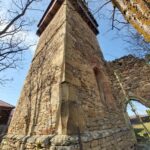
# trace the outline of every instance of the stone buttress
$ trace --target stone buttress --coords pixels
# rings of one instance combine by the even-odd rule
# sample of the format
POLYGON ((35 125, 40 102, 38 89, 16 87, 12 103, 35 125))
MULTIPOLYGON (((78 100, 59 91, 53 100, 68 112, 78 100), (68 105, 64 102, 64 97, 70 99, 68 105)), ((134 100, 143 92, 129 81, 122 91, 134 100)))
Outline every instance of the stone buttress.
POLYGON ((126 123, 123 112, 117 107, 111 88, 111 83, 106 71, 106 65, 96 37, 98 33, 98 25, 94 18, 85 5, 82 0, 52 0, 48 8, 38 26, 39 28, 37 32, 40 38, 33 60, 22 91, 21 96, 12 120, 7 134, 3 139, 1 146, 1 150, 27 150, 32 149, 55 150, 98 150, 103 149, 114 150, 133 149, 134 145, 136 141, 128 125, 126 123))

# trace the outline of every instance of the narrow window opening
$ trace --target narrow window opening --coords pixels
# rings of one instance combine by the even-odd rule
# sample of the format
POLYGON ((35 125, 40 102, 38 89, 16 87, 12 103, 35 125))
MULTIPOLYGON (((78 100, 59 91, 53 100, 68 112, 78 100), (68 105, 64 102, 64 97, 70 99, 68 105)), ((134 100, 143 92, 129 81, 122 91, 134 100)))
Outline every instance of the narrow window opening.
POLYGON ((97 68, 94 68, 94 72, 97 84, 97 85, 99 92, 101 100, 103 104, 105 103, 105 99, 104 94, 102 82, 101 79, 102 81, 101 77, 100 72, 97 68))

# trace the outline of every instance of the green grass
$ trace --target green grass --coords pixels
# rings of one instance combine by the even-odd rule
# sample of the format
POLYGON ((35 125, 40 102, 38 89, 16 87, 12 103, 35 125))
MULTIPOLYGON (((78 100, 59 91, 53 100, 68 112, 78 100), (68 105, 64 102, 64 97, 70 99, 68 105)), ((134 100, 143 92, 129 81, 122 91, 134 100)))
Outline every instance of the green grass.
MULTIPOLYGON (((149 139, 147 135, 146 136, 146 131, 145 131, 143 126, 140 124, 136 124, 138 125, 133 125, 134 130, 137 138, 137 140, 142 141, 147 141, 149 139)), ((150 122, 148 123, 144 123, 144 124, 150 132, 150 122)))
MULTIPOLYGON (((142 128, 144 127, 140 124, 136 124, 138 125, 133 125, 134 128, 142 128)), ((147 128, 148 129, 150 130, 150 122, 148 123, 144 123, 144 124, 147 128)))

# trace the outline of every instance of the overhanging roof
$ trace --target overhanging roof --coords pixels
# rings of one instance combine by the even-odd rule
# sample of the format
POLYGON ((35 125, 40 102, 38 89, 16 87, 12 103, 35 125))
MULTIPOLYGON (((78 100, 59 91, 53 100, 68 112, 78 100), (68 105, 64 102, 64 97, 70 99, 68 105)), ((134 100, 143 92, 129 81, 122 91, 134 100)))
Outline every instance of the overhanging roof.
MULTIPOLYGON (((63 0, 51 0, 51 1, 43 16, 40 21, 38 25, 38 27, 37 34, 39 35, 43 34, 42 33, 53 18, 57 12, 58 10, 61 6, 61 4, 65 1, 63 0)), ((84 20, 89 26, 93 31, 96 35, 97 34, 99 33, 98 28, 98 24, 97 22, 90 11, 88 9, 82 0, 70 0, 70 2, 74 3, 74 1, 77 5, 77 8, 76 8, 79 13, 84 20)))
POLYGON ((14 106, 5 102, 1 100, 0 101, 0 107, 13 109, 16 108, 14 106))

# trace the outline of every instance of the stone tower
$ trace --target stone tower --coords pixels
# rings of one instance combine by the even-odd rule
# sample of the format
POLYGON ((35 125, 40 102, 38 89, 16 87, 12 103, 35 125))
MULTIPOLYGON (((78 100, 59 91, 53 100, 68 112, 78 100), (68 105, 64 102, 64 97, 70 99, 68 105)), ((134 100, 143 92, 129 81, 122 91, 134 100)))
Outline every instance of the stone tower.
POLYGON ((97 22, 87 8, 83 1, 79 0, 52 0, 48 8, 38 26, 39 28, 37 32, 40 37, 39 43, 27 77, 14 115, 9 128, 8 133, 4 138, 1 145, 1 150, 27 150, 32 149, 55 150, 95 150, 102 149, 115 150, 132 149, 136 141, 135 140, 130 128, 126 123, 123 112, 118 108, 111 89, 111 83, 107 74, 105 62, 97 41, 96 36, 98 33, 97 22))

